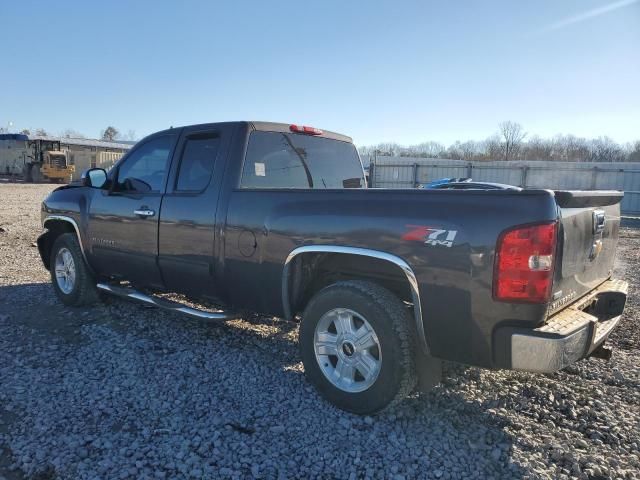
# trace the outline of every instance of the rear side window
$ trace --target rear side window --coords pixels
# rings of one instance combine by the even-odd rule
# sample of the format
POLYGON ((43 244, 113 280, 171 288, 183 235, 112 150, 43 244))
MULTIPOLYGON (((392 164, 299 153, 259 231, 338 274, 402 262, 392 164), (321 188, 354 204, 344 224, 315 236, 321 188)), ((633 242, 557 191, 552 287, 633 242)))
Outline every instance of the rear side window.
POLYGON ((253 131, 250 137, 242 175, 241 186, 245 188, 277 188, 324 189, 364 188, 365 184, 362 167, 354 145, 348 142, 300 134, 275 132, 253 131))
POLYGON ((216 134, 209 133, 190 136, 186 141, 183 150, 180 162, 176 188, 177 191, 201 191, 206 188, 210 180, 220 144, 220 138, 216 134))

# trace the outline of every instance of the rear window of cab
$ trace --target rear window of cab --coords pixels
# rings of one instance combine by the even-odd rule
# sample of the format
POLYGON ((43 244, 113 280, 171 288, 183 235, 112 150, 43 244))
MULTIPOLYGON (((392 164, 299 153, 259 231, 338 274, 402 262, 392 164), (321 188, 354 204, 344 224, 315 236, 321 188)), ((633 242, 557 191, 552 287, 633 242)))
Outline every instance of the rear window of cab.
POLYGON ((241 179, 241 188, 254 189, 328 189, 365 188, 366 184, 362 167, 355 146, 348 142, 303 134, 279 132, 253 131, 250 136, 241 179))

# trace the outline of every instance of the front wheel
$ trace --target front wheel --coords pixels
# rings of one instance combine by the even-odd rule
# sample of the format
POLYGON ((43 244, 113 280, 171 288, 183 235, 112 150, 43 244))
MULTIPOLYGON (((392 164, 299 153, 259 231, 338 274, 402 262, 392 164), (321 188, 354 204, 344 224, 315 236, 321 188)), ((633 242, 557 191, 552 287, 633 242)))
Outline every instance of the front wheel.
POLYGON ((68 232, 57 237, 51 250, 50 265, 50 271, 54 290, 57 296, 65 305, 74 306, 91 305, 99 299, 96 283, 84 260, 76 235, 68 232))
POLYGON ((392 293, 379 285, 365 281, 338 282, 323 289, 312 298, 304 312, 300 332, 300 348, 306 375, 322 396, 341 409, 359 414, 373 414, 403 399, 415 386, 416 380, 411 329, 411 319, 404 304, 392 293))

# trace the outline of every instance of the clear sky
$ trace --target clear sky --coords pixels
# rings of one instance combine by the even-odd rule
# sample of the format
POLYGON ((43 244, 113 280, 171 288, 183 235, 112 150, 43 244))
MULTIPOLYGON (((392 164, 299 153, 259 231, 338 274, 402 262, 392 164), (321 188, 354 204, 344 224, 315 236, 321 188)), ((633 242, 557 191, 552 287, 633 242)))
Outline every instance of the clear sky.
POLYGON ((346 133, 359 145, 390 141, 407 144, 433 140, 448 143, 458 140, 482 139, 496 131, 500 120, 518 120, 531 135, 551 136, 562 132, 591 137, 607 135, 622 143, 640 138, 640 0, 454 1, 253 1, 229 2, 199 1, 5 1, 0 6, 0 127, 13 121, 14 129, 42 127, 55 134, 69 127, 93 138, 109 124, 142 136, 173 125, 246 119, 301 123, 346 133))

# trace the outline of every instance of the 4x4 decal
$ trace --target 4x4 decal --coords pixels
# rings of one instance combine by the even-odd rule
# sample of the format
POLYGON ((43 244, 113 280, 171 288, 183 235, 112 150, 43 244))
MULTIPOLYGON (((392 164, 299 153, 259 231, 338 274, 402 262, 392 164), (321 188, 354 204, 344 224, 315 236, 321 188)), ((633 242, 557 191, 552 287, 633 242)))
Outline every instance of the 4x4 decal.
POLYGON ((439 227, 412 225, 405 225, 410 230, 402 236, 403 240, 424 242, 426 245, 452 247, 457 234, 457 230, 450 230, 442 229, 439 227))

